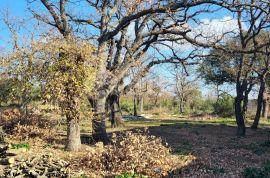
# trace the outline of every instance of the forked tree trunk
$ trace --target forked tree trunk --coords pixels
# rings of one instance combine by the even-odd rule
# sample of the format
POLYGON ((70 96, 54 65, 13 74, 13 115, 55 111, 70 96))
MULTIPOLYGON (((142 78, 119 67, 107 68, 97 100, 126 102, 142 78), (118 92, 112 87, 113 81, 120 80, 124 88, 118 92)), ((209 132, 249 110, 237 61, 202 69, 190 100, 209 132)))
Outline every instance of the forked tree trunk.
POLYGON ((116 128, 114 127, 122 126, 123 124, 123 120, 120 106, 119 97, 119 93, 117 92, 113 92, 110 96, 110 97, 109 101, 110 99, 111 116, 111 127, 116 128))
POLYGON ((81 146, 80 131, 79 119, 78 114, 80 113, 77 113, 77 116, 75 116, 71 114, 67 114, 67 139, 66 150, 71 151, 77 151, 79 150, 81 146))
POLYGON ((253 129, 257 129, 258 127, 259 122, 261 115, 262 108, 263 102, 263 97, 265 90, 265 82, 264 77, 261 77, 260 80, 260 87, 257 100, 257 108, 256 113, 253 124, 252 124, 251 128, 253 129))
POLYGON ((93 138, 96 142, 101 141, 105 144, 107 144, 110 142, 106 131, 106 126, 105 122, 106 116, 105 108, 106 102, 106 97, 101 97, 97 99, 96 99, 93 101, 91 101, 94 113, 94 116, 92 120, 92 136, 93 138))
POLYGON ((234 102, 235 108, 235 113, 237 125, 237 135, 240 136, 245 136, 246 129, 245 126, 245 122, 247 110, 248 102, 248 96, 253 86, 253 84, 248 84, 248 81, 246 80, 245 79, 242 83, 238 80, 236 84, 236 91, 235 104, 234 102))

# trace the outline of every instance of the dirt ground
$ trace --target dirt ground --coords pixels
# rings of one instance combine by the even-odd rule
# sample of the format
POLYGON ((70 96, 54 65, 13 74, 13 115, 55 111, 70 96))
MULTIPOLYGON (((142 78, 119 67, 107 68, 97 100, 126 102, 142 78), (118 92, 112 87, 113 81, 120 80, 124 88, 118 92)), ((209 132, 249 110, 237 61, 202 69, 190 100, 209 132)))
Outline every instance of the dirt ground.
POLYGON ((200 178, 216 177, 221 178, 233 178, 244 177, 243 172, 246 167, 259 167, 262 163, 270 158, 270 146, 262 146, 263 143, 267 143, 269 135, 269 129, 259 129, 255 131, 247 128, 247 133, 245 137, 238 137, 235 135, 236 131, 236 127, 223 125, 191 124, 185 123, 187 124, 177 124, 152 127, 149 128, 150 134, 160 137, 170 145, 174 154, 182 155, 191 154, 196 156, 198 159, 186 167, 175 170, 172 177, 200 178))
MULTIPOLYGON (((269 125, 255 131, 247 128, 246 137, 236 137, 236 128, 232 119, 224 122, 209 120, 205 121, 170 119, 172 120, 150 120, 134 121, 127 121, 125 127, 118 130, 111 130, 110 133, 128 130, 133 130, 137 128, 147 127, 150 134, 162 138, 172 149, 172 153, 184 158, 187 155, 192 155, 196 157, 196 160, 191 162, 188 166, 175 168, 168 177, 177 178, 214 178, 233 178, 244 177, 243 173, 246 167, 260 167, 266 160, 270 160, 270 132, 269 125)), ((63 157, 69 154, 63 151, 63 143, 58 143, 48 150, 54 151, 56 155, 63 157), (66 155, 60 156, 60 153, 66 155)), ((29 155, 38 153, 33 146, 30 152, 28 153, 29 155)), ((3 170, 3 166, 0 166, 0 175, 3 170)), ((41 151, 47 151, 42 146, 41 151)))

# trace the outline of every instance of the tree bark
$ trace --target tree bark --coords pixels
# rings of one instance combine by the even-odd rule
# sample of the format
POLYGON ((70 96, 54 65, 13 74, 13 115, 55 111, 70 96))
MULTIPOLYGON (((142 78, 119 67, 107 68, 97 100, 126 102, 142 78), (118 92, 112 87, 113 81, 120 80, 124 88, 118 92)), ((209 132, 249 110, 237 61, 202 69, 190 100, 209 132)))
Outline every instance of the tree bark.
POLYGON ((90 102, 94 104, 95 105, 92 105, 94 113, 94 116, 92 120, 92 136, 93 138, 96 142, 101 141, 105 144, 108 144, 110 141, 106 131, 106 126, 105 122, 106 116, 105 107, 106 101, 106 97, 101 97, 97 99, 96 98, 95 101, 90 102))
POLYGON ((243 94, 244 91, 240 88, 243 88, 238 85, 237 88, 237 96, 235 98, 235 104, 234 102, 235 108, 235 114, 237 126, 237 135, 240 136, 244 136, 245 134, 246 129, 245 128, 245 119, 243 113, 242 102, 244 97, 243 94))
POLYGON ((262 116, 266 121, 268 117, 269 105, 269 99, 268 88, 265 88, 265 90, 263 94, 263 107, 262 116))
POLYGON ((184 98, 182 95, 180 98, 179 108, 180 106, 179 110, 180 108, 180 113, 183 114, 184 112, 184 98))
POLYGON ((133 115, 135 116, 139 115, 137 113, 137 108, 136 95, 134 95, 133 100, 133 115))
POLYGON ((262 115, 265 120, 269 119, 268 118, 269 107, 269 103, 268 98, 267 98, 263 100, 263 110, 262 115))
POLYGON ((143 113, 144 111, 144 98, 145 97, 141 96, 140 103, 140 113, 143 113))
POLYGON ((257 129, 258 127, 259 122, 261 115, 262 108, 263 102, 263 97, 265 90, 265 78, 262 76, 260 79, 260 87, 257 100, 257 108, 256 113, 253 124, 252 124, 251 128, 253 129, 257 129))
MULTIPOLYGON (((71 151, 77 151, 79 150, 81 145, 80 132, 79 118, 78 116, 80 115, 74 116, 70 115, 72 114, 67 114, 67 139, 66 150, 71 151)), ((77 114, 79 114, 78 112, 77 114)))
POLYGON ((122 114, 119 101, 120 95, 119 97, 119 92, 113 92, 110 96, 110 97, 109 101, 110 99, 111 116, 111 127, 113 128, 123 125, 123 121, 122 114))

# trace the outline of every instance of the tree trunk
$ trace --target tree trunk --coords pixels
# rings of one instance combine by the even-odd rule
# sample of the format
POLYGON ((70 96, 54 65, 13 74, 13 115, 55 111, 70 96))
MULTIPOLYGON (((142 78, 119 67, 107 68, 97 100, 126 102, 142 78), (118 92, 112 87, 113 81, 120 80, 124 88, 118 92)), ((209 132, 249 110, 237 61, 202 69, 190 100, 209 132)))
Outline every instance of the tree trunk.
POLYGON ((179 110, 180 108, 180 113, 183 114, 184 112, 184 100, 182 96, 180 99, 179 108, 180 106, 179 110))
POLYGON ((235 98, 235 104, 234 102, 235 108, 235 114, 237 126, 237 135, 240 136, 244 136, 245 134, 245 124, 242 105, 243 97, 244 97, 243 94, 243 90, 241 90, 241 87, 237 86, 237 96, 235 98))
POLYGON ((139 115, 137 113, 137 108, 136 95, 134 95, 133 100, 133 115, 135 116, 139 115))
POLYGON ((263 107, 262 116, 266 121, 268 117, 269 105, 269 99, 268 88, 265 88, 265 90, 263 94, 263 107))
POLYGON ((92 120, 92 136, 93 138, 96 142, 101 141, 105 144, 107 144, 110 142, 106 131, 106 125, 105 123, 106 115, 105 111, 106 97, 101 97, 90 103, 92 103, 95 105, 92 105, 94 113, 94 116, 92 120))
POLYGON ((265 81, 264 77, 261 77, 260 80, 260 87, 257 100, 257 109, 253 124, 252 124, 251 128, 253 129, 257 129, 258 128, 258 124, 261 116, 262 107, 263 103, 263 97, 265 90, 265 81))
POLYGON ((140 103, 140 113, 143 113, 144 111, 144 98, 145 97, 141 96, 140 103))
POLYGON ((78 116, 79 113, 75 113, 78 115, 77 116, 72 116, 72 114, 67 114, 67 141, 66 150, 71 151, 78 151, 81 145, 80 132, 79 118, 78 116))
POLYGON ((117 92, 113 92, 110 96, 110 100, 111 116, 111 127, 113 128, 123 125, 123 120, 120 106, 119 99, 119 93, 117 92))
POLYGON ((267 98, 263 100, 263 110, 262 115, 265 120, 269 119, 268 118, 269 107, 269 103, 268 98, 267 98))

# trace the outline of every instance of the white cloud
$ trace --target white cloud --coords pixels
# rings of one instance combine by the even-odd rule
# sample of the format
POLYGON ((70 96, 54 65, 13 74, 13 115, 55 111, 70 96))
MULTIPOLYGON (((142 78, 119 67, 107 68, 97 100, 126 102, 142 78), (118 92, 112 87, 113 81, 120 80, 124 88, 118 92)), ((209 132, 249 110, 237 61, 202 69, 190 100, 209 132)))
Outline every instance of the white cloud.
POLYGON ((230 16, 224 16, 223 18, 219 19, 212 19, 206 18, 201 20, 201 23, 197 26, 193 28, 192 36, 195 37, 197 36, 198 40, 207 41, 213 42, 220 39, 220 38, 224 38, 222 39, 225 40, 230 36, 233 36, 237 34, 239 30, 237 20, 233 18, 230 16), (226 36, 222 36, 226 33, 228 34, 226 36), (202 37, 201 35, 202 33, 202 37))
MULTIPOLYGON (((225 41, 231 36, 235 36, 238 32, 239 31, 238 24, 237 20, 232 18, 231 16, 224 16, 223 18, 215 19, 208 19, 210 18, 201 19, 201 20, 198 26, 188 27, 192 30, 189 34, 190 37, 195 38, 196 36, 196 40, 202 42, 206 43, 210 42, 214 42, 218 40, 223 39, 220 41, 225 41), (228 34, 224 36, 223 36, 226 32, 228 34)), ((186 43, 182 41, 182 44, 179 40, 179 43, 171 42, 166 42, 167 45, 173 46, 176 51, 181 52, 188 52, 195 48, 192 44, 186 42, 186 43)), ((166 50, 166 47, 161 47, 165 50, 166 50)), ((244 24, 243 26, 245 28, 246 28, 244 24)))

